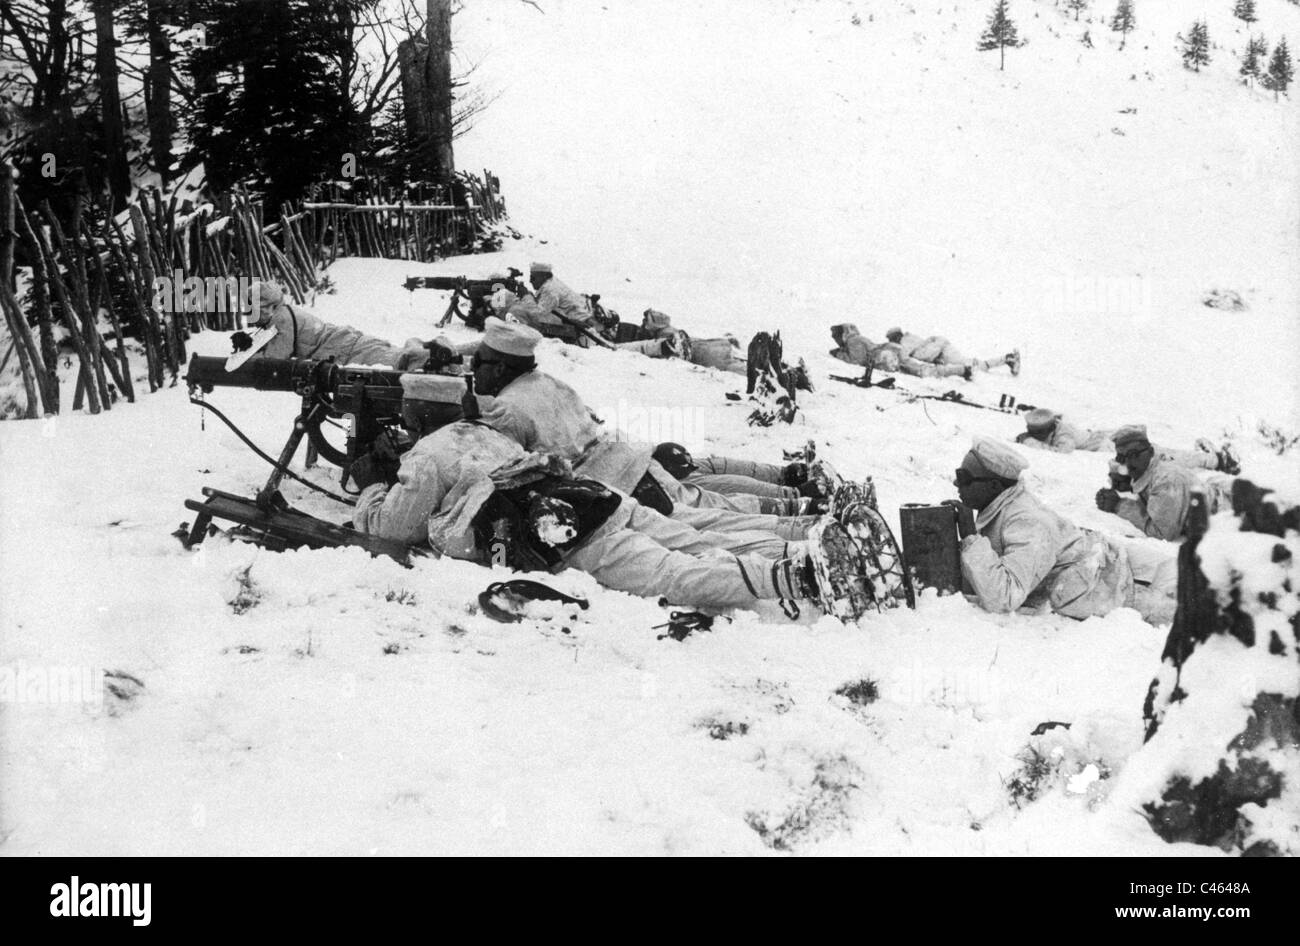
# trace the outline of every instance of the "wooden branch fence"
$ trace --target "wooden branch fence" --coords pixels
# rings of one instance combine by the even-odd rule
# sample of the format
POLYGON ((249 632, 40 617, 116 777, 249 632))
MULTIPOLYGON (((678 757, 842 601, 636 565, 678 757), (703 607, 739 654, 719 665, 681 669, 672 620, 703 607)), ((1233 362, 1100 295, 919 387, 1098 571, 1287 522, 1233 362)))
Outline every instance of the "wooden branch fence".
POLYGON ((364 189, 370 196, 349 198, 338 185, 322 188, 310 199, 285 208, 277 220, 264 220, 262 202, 241 188, 198 207, 182 207, 156 190, 142 191, 125 213, 113 218, 97 207, 81 206, 65 228, 47 204, 25 208, 16 194, 11 166, 0 163, 0 306, 13 344, 0 357, 0 368, 16 353, 26 397, 25 418, 60 413, 59 334, 71 345, 77 378, 72 410, 108 411, 121 397, 132 403, 136 396, 125 338, 133 335, 144 354, 149 391, 176 384, 187 356, 186 339, 204 329, 229 331, 243 327, 239 280, 272 280, 284 285, 296 303, 306 304, 319 283, 323 269, 342 256, 370 256, 426 262, 474 249, 478 239, 506 217, 496 176, 458 175, 460 203, 449 203, 446 192, 424 184, 394 192, 372 185, 364 189), (28 291, 21 302, 15 291, 16 248, 20 246, 31 271, 28 291))

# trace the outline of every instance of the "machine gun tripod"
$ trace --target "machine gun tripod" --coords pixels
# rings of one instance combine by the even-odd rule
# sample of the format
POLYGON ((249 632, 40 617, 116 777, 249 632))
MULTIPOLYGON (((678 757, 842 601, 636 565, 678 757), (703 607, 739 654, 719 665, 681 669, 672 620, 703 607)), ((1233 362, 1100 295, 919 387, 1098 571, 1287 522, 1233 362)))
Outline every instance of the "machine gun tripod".
POLYGON ((379 435, 390 431, 393 442, 402 443, 406 436, 401 427, 402 371, 345 367, 330 361, 260 358, 227 372, 224 359, 193 355, 186 376, 193 402, 216 414, 247 446, 273 466, 270 476, 253 500, 205 487, 203 501, 187 500, 185 506, 198 514, 193 525, 177 537, 189 548, 203 541, 214 518, 234 521, 246 530, 239 536, 271 549, 359 546, 405 563, 409 553, 405 546, 320 520, 288 506, 278 488, 286 476, 349 506, 355 501, 324 488, 296 474, 289 467, 305 436, 321 458, 341 467, 340 486, 345 488, 353 462, 368 452, 379 435), (219 410, 203 400, 201 396, 219 386, 296 393, 302 402, 291 432, 276 459, 263 452, 219 410), (321 427, 345 418, 351 418, 345 450, 328 441, 321 427))

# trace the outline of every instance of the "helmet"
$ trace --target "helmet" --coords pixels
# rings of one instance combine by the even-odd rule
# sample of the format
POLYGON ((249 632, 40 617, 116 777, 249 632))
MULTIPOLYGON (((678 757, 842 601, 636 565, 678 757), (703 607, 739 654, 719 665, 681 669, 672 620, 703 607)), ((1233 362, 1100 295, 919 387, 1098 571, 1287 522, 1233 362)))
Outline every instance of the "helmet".
POLYGON ((671 475, 676 479, 683 479, 697 468, 689 452, 684 446, 671 442, 666 442, 658 445, 653 452, 652 457, 671 475))

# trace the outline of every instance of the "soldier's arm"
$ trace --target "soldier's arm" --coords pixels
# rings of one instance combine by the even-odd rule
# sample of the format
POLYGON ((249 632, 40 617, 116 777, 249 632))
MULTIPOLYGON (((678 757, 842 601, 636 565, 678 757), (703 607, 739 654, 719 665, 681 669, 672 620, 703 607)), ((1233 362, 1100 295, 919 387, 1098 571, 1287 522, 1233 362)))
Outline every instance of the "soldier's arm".
POLYGON ((483 395, 476 395, 480 413, 478 421, 506 436, 525 449, 533 449, 538 439, 535 424, 529 416, 514 405, 499 398, 483 395))
POLYGON ((1055 550, 1051 547, 1047 533, 1030 522, 1009 522, 1004 532, 1004 553, 999 557, 986 537, 977 534, 964 541, 961 556, 963 574, 970 583, 982 608, 995 613, 1012 612, 1021 606, 1029 595, 1046 577, 1055 563, 1055 550))
POLYGON ((1115 514, 1146 532, 1150 520, 1147 514, 1145 505, 1141 500, 1126 498, 1121 498, 1115 510, 1115 514))
POLYGON ((1071 453, 1075 451, 1077 447, 1077 443, 1075 437, 1072 433, 1064 431, 1058 431, 1052 439, 1051 445, 1051 449, 1057 452, 1065 454, 1071 453))
POLYGON ((428 521, 430 514, 437 510, 445 495, 436 466, 425 457, 418 463, 404 462, 399 470, 397 483, 390 487, 382 483, 376 483, 363 490, 359 497, 353 515, 353 524, 357 531, 399 541, 411 545, 424 543, 428 538, 428 521))
POLYGON ((1190 501, 1190 491, 1182 481, 1169 481, 1154 486, 1147 498, 1147 522, 1142 526, 1147 535, 1174 542, 1182 537, 1190 501))

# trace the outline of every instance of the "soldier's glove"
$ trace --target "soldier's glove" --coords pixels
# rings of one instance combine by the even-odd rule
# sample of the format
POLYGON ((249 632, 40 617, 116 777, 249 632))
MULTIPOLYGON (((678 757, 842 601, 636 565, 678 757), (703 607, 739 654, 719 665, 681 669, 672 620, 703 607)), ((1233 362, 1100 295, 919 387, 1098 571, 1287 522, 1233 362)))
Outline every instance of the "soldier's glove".
POLYGON ((395 457, 389 458, 382 455, 384 450, 373 450, 355 459, 349 468, 349 476, 358 489, 362 490, 377 483, 385 483, 390 485, 396 481, 397 477, 398 462, 395 457))
POLYGON ((387 466, 395 467, 399 459, 400 451, 387 430, 382 432, 374 440, 369 452, 378 461, 387 466))
POLYGON ((1132 492, 1132 478, 1124 473, 1109 473, 1109 479, 1113 490, 1123 492, 1132 492))
POLYGON ((948 506, 953 509, 957 524, 959 537, 963 540, 976 534, 975 521, 975 510, 959 500, 948 499, 942 501, 942 505, 948 506))
POLYGON ((1113 513, 1117 510, 1120 498, 1116 490, 1109 488, 1103 488, 1097 491, 1095 498, 1096 504, 1098 508, 1105 512, 1113 513))
POLYGON ((783 485, 791 487, 799 487, 803 485, 807 482, 809 473, 808 465, 803 462, 793 462, 784 467, 782 474, 782 479, 783 485))

